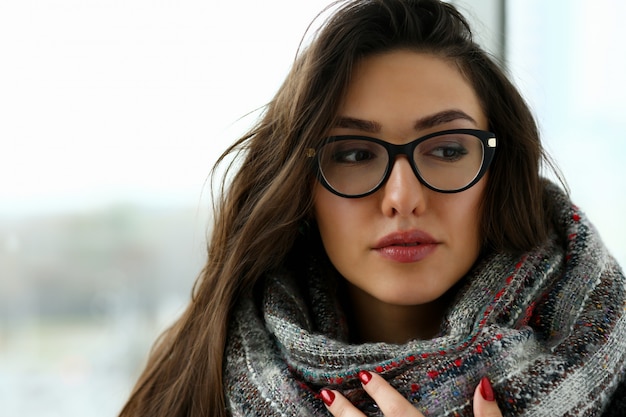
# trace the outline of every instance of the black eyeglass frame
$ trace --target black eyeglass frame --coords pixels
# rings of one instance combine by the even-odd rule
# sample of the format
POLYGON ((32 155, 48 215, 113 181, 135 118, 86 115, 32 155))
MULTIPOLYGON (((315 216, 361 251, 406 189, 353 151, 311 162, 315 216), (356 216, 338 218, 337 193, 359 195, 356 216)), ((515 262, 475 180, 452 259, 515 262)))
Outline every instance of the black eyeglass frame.
POLYGON ((450 129, 432 133, 421 137, 405 144, 398 145, 390 143, 380 139, 366 136, 350 135, 330 136, 319 149, 330 143, 346 140, 363 140, 379 144, 386 149, 389 158, 385 172, 378 184, 367 192, 355 195, 344 194, 334 189, 326 180, 322 172, 318 150, 311 148, 307 148, 306 153, 307 157, 316 159, 316 175, 319 182, 332 193, 345 198, 359 198, 367 196, 377 191, 386 183, 391 172, 397 156, 402 155, 407 156, 413 171, 421 184, 434 191, 448 194, 462 192, 472 187, 484 176, 493 160, 497 144, 497 140, 494 133, 487 131, 475 129, 450 129), (421 143, 431 138, 450 134, 467 134, 478 138, 483 146, 483 158, 481 168, 472 181, 462 188, 451 190, 444 190, 436 188, 423 179, 416 165, 413 153, 416 147, 421 143))

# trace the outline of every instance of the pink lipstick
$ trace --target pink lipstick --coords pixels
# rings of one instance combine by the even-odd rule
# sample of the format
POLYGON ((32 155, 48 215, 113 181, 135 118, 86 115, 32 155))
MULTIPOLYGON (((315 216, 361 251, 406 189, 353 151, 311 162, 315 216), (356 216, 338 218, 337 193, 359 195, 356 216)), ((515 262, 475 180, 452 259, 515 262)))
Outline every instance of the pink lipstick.
POLYGON ((417 262, 425 258, 434 251, 439 243, 431 236, 425 232, 418 230, 410 230, 406 231, 395 232, 388 235, 379 240, 373 248, 377 252, 383 257, 396 262, 406 263, 417 262))

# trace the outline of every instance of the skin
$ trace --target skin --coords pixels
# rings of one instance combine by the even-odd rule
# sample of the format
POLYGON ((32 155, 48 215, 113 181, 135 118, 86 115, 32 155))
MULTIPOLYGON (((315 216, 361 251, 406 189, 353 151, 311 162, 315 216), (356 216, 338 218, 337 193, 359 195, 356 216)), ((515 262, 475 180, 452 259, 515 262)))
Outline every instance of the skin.
MULTIPOLYGON (((390 177, 383 187, 369 196, 353 199, 339 197, 317 183, 314 190, 314 210, 325 250, 336 269, 347 281, 357 332, 356 338, 362 341, 401 343, 414 338, 429 338, 435 336, 448 303, 445 294, 467 273, 479 255, 481 242, 479 230, 480 208, 487 180, 486 176, 473 187, 460 193, 446 194, 435 192, 422 185, 414 174, 406 157, 400 156, 394 163, 390 177), (417 261, 403 262, 384 256, 378 248, 381 239, 389 234, 416 230, 427 233, 435 241, 425 257, 417 261)), ((339 109, 340 123, 331 130, 330 135, 359 135, 372 136, 396 144, 403 144, 430 133, 448 129, 465 128, 488 130, 488 120, 472 87, 452 63, 432 55, 407 51, 393 51, 384 54, 367 57, 356 68, 346 96, 339 109)), ((421 413, 379 375, 373 374, 363 386, 387 417, 413 416, 422 417, 421 413)), ((324 403, 335 417, 364 416, 341 393, 333 390, 331 402, 327 396, 324 403)), ((479 417, 501 417, 496 401, 485 401, 478 386, 473 397, 474 414, 479 417)))
MULTIPOLYGON (((364 389, 376 402, 386 417, 425 417, 421 413, 379 375, 371 372, 371 379, 366 383, 361 382, 364 389)), ((363 417, 365 416, 342 395, 337 391, 333 390, 330 404, 326 402, 326 406, 333 416, 338 417, 363 417)), ((478 417, 502 417, 496 401, 484 399, 480 384, 476 388, 472 399, 474 416, 478 417)))
MULTIPOLYGON (((351 199, 335 195, 317 183, 314 190, 314 211, 325 249, 337 271, 347 280, 359 341, 402 343, 414 338, 422 339, 435 337, 447 305, 445 293, 465 275, 478 257, 481 244, 479 229, 480 209, 486 183, 486 176, 470 189, 459 193, 446 194, 433 191, 422 185, 414 174, 406 157, 401 155, 395 160, 389 180, 380 190, 366 197, 351 199), (415 262, 400 262, 383 256, 376 248, 379 240, 393 232, 424 231, 437 242, 426 258, 415 262)), ((427 134, 448 129, 467 128, 487 130, 488 123, 474 90, 453 64, 435 56, 407 51, 396 51, 365 58, 355 70, 348 92, 340 107, 340 123, 331 130, 330 135, 362 135, 374 137, 396 144, 403 144, 427 134)))

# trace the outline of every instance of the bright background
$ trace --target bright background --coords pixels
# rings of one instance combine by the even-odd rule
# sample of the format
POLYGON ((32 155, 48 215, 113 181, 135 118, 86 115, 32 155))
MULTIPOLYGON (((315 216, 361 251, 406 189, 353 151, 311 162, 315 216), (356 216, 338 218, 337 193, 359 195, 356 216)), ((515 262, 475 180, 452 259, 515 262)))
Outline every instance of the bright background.
MULTIPOLYGON (((271 99, 290 66, 307 25, 329 1, 251 0, 232 2, 213 0, 27 0, 0 2, 0 416, 116 416, 133 383, 157 334, 181 312, 203 260, 210 191, 205 181, 215 158, 255 117, 243 117, 271 99)), ((587 212, 620 262, 626 264, 625 178, 626 142, 623 138, 626 56, 624 51, 626 3, 617 0, 569 1, 510 0, 507 4, 507 65, 537 114, 547 146, 566 175, 575 201, 587 212)), ((476 22, 481 41, 492 44, 499 36, 484 1, 460 2, 476 22)))

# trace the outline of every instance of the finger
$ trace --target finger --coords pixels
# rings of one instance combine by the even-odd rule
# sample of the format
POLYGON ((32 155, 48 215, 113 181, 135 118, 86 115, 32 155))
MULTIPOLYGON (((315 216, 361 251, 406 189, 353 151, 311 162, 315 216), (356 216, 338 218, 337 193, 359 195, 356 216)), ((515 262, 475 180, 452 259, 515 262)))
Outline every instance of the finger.
POLYGON ((322 389, 320 392, 320 396, 324 402, 327 408, 334 417, 365 417, 365 415, 358 410, 354 405, 341 394, 338 391, 326 389, 322 389))
POLYGON ((365 390, 377 404, 386 417, 425 417, 410 402, 378 374, 365 371, 360 371, 359 376, 365 390))
POLYGON ((491 384, 485 376, 475 389, 473 400, 473 405, 474 417, 502 417, 502 414, 495 399, 493 390, 491 384))

